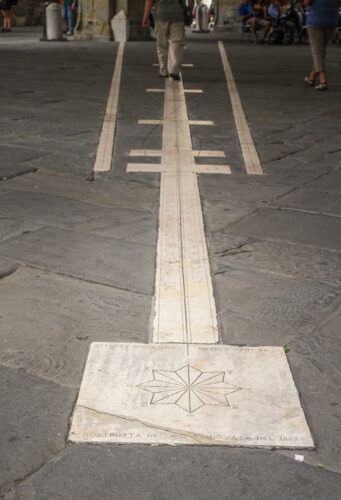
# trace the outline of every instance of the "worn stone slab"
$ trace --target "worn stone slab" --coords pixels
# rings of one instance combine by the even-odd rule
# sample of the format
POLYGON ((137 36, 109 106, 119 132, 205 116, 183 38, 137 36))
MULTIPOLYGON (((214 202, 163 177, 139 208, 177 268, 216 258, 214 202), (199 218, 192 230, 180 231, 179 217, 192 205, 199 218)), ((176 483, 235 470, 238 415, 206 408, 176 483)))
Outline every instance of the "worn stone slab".
POLYGON ((147 500, 173 500, 186 499, 207 500, 208 495, 216 500, 229 498, 248 500, 259 498, 282 500, 307 500, 338 499, 340 487, 339 475, 319 467, 313 467, 306 463, 298 463, 293 460, 294 451, 290 451, 290 458, 266 450, 225 447, 191 446, 182 446, 178 447, 129 445, 122 446, 82 444, 69 446, 54 460, 31 477, 16 486, 14 492, 16 500, 45 500, 50 497, 59 497, 69 500, 92 500, 99 497, 103 500, 112 500, 113 496, 123 499, 140 500, 142 495, 147 500))
POLYGON ((341 474, 341 458, 340 451, 341 443, 340 420, 340 392, 339 388, 341 371, 340 367, 341 349, 340 331, 341 317, 341 307, 339 307, 326 318, 322 318, 318 324, 318 328, 309 335, 305 336, 297 336, 289 345, 291 349, 289 355, 290 363, 295 374, 295 379, 301 391, 301 399, 308 416, 311 428, 317 430, 318 449, 316 453, 307 452, 306 460, 315 465, 322 464, 328 468, 341 474))
MULTIPOLYGON (((17 219, 10 217, 6 218, 4 217, 0 219, 0 241, 4 241, 20 235, 24 233, 36 230, 41 228, 41 224, 25 220, 26 219, 17 219)), ((0 195, 3 195, 5 193, 0 191, 0 195)), ((1 196, 0 200, 3 199, 1 196)))
POLYGON ((8 276, 14 272, 17 268, 17 267, 14 263, 7 261, 3 259, 0 259, 0 279, 1 279, 8 276))
POLYGON ((293 157, 289 156, 281 159, 264 164, 264 171, 268 182, 277 183, 279 182, 291 184, 292 188, 300 185, 330 171, 330 167, 327 163, 313 162, 305 163, 293 157))
POLYGON ((81 154, 81 150, 79 149, 76 154, 55 152, 53 153, 48 153, 42 157, 37 158, 27 163, 27 165, 42 172, 46 171, 50 173, 56 174, 64 173, 76 175, 88 175, 91 173, 94 161, 94 154, 81 154))
POLYGON ((0 364, 16 370, 22 370, 37 377, 70 387, 78 388, 81 381, 89 344, 94 341, 113 342, 117 341, 136 342, 147 342, 152 306, 152 298, 147 296, 75 279, 24 267, 19 268, 15 273, 15 264, 0 260, 0 278, 2 271, 6 277, 1 280, 1 337, 0 364))
POLYGON ((0 197, 0 212, 9 218, 24 219, 40 225, 56 226, 80 232, 90 233, 105 237, 125 240, 152 246, 156 240, 156 233, 157 219, 155 215, 147 212, 131 209, 125 209, 106 207, 89 204, 85 201, 78 201, 63 197, 61 190, 58 196, 37 192, 11 190, 0 197))
POLYGON ((75 389, 66 388, 19 371, 0 366, 0 381, 1 385, 0 398, 0 431, 1 435, 0 446, 0 496, 13 486, 14 482, 22 479, 41 467, 65 447, 66 435, 68 427, 68 418, 72 409, 76 395, 75 389))
POLYGON ((5 181, 5 180, 13 178, 17 176, 21 176, 35 171, 37 169, 34 167, 26 165, 21 165, 9 166, 3 165, 5 166, 0 166, 0 181, 5 181))
POLYGON ((295 243, 310 245, 321 248, 325 248, 339 251, 341 247, 341 222, 340 218, 327 217, 283 210, 269 209, 263 209, 239 222, 230 226, 232 234, 243 234, 260 239, 269 240, 285 241, 295 243))
POLYGON ((107 238, 77 231, 48 227, 13 238, 0 244, 0 256, 6 256, 12 260, 22 263, 30 264, 39 267, 86 280, 109 285, 127 290, 148 294, 153 294, 154 282, 155 250, 151 245, 143 245, 112 238, 107 238))
POLYGON ((301 245, 293 245, 283 242, 257 241, 247 237, 238 239, 229 234, 228 227, 225 231, 211 233, 211 240, 212 260, 214 264, 214 272, 218 274, 227 270, 231 267, 256 270, 298 280, 319 281, 336 286, 341 285, 340 253, 332 251, 301 245))
MULTIPOLYGON (((65 141, 60 137, 55 138, 29 135, 27 135, 17 138, 11 145, 11 149, 15 151, 21 151, 25 152, 26 160, 31 159, 51 153, 57 153, 61 152, 65 153, 74 154, 75 150, 77 147, 77 139, 75 138, 73 143, 70 141, 65 141)), ((94 145, 82 143, 82 147, 81 148, 83 153, 92 154, 95 148, 94 145)), ((51 113, 47 113, 51 121, 60 119, 60 114, 57 112, 55 116, 51 116, 51 113)), ((1 151, 4 146, 0 138, 1 151)), ((89 117, 89 126, 91 126, 91 117, 89 117)), ((84 118, 82 118, 83 122, 84 118)))
POLYGON ((45 154, 40 151, 36 151, 32 149, 24 148, 17 148, 13 145, 11 146, 1 145, 0 143, 0 155, 1 159, 0 174, 0 182, 14 177, 18 175, 23 175, 35 171, 36 167, 30 163, 29 164, 30 160, 44 156, 45 154))
MULTIPOLYGON (((232 268, 214 276, 217 307, 220 315, 224 314, 224 321, 221 326, 229 343, 229 313, 235 314, 261 324, 272 326, 275 333, 278 328, 292 334, 298 332, 308 334, 315 325, 316 319, 326 312, 328 308, 338 303, 340 292, 338 288, 319 282, 312 282, 302 279, 300 280, 269 273, 247 269, 238 269, 232 268)), ((248 342, 253 342, 252 328, 250 328, 248 342)))
POLYGON ((114 182, 108 179, 104 180, 98 179, 94 182, 89 182, 84 179, 80 179, 76 177, 67 177, 50 175, 38 172, 34 175, 28 175, 11 181, 6 184, 6 189, 15 189, 47 194, 75 200, 98 206, 150 212, 154 212, 157 208, 159 199, 159 190, 153 187, 138 185, 134 183, 124 182, 114 182))
POLYGON ((93 343, 91 348, 70 431, 70 440, 74 442, 98 442, 180 444, 214 444, 238 446, 301 448, 314 446, 283 349, 279 347, 244 347, 201 345, 178 345, 93 343))
POLYGON ((285 196, 279 200, 276 200, 274 204, 285 208, 287 207, 305 211, 319 212, 332 215, 341 216, 341 190, 340 192, 341 183, 340 174, 333 173, 330 180, 323 182, 323 179, 316 180, 285 196))
MULTIPOLYGON (((238 202, 242 204, 246 203, 248 205, 270 200, 286 193, 292 188, 289 184, 267 184, 267 178, 258 177, 256 182, 254 177, 241 180, 236 180, 232 177, 219 176, 219 183, 216 175, 206 175, 204 176, 199 176, 200 193, 204 200, 215 204, 215 206, 222 204, 228 206, 231 201, 238 202)), ((226 156, 229 158, 229 151, 226 156)))

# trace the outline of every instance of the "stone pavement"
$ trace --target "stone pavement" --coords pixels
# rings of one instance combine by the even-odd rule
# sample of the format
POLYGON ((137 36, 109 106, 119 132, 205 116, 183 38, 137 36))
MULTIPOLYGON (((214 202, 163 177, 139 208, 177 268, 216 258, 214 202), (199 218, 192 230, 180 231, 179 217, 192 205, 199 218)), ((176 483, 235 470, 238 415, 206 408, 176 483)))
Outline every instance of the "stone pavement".
MULTIPOLYGON (((162 126, 137 124, 139 119, 162 120, 164 95, 145 91, 163 85, 157 75, 154 43, 130 42, 125 47, 112 172, 91 176, 117 51, 116 43, 74 42, 43 44, 35 41, 36 32, 20 32, 20 44, 1 34, 0 49, 4 56, 1 74, 0 177, 1 376, 0 407, 0 492, 6 499, 197 499, 216 498, 337 499, 341 488, 340 425, 340 207, 341 127, 340 80, 340 46, 329 48, 329 92, 318 93, 304 87, 302 80, 310 65, 309 46, 282 47, 258 46, 231 32, 189 37, 184 61, 195 65, 183 69, 184 87, 203 90, 203 94, 186 94, 189 120, 213 120, 214 126, 191 127, 193 150, 224 150, 227 160, 210 158, 210 163, 229 163, 231 176, 200 175, 199 185, 222 344, 254 346, 287 346, 287 358, 315 444, 316 450, 272 450, 226 447, 68 444, 69 426, 91 342, 148 342, 150 336, 159 206, 159 174, 126 172, 127 162, 142 161, 127 156, 131 149, 162 149, 162 126), (265 175, 246 176, 217 43, 222 38, 224 43, 265 175), (295 454, 304 454, 304 463, 295 461, 295 454)), ((158 158, 149 157, 147 163, 158 163, 158 158)), ((196 163, 207 163, 207 158, 197 158, 196 163)))

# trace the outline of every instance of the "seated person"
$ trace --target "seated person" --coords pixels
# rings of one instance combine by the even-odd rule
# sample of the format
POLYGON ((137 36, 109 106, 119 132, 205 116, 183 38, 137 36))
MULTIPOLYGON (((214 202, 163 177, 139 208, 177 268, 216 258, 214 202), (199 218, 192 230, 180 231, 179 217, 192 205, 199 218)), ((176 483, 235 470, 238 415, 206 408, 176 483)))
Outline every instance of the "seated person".
POLYGON ((288 17, 282 7, 280 0, 272 0, 268 8, 268 14, 273 22, 283 28, 287 37, 287 43, 291 44, 294 41, 295 29, 296 24, 288 17))
POLYGON ((259 41, 263 43, 270 28, 270 19, 267 13, 267 6, 265 0, 256 0, 253 5, 253 10, 255 14, 256 20, 254 27, 254 32, 257 39, 256 30, 263 27, 262 37, 259 41))
MULTIPOLYGON (((257 17, 256 13, 251 5, 250 6, 249 0, 243 0, 239 8, 239 14, 242 20, 243 24, 243 30, 246 25, 250 25, 255 36, 256 42, 262 43, 269 29, 269 21, 265 19, 257 17), (256 32, 258 27, 263 27, 263 34, 261 39, 257 40, 256 32)), ((257 5, 261 4, 257 1, 257 5)))

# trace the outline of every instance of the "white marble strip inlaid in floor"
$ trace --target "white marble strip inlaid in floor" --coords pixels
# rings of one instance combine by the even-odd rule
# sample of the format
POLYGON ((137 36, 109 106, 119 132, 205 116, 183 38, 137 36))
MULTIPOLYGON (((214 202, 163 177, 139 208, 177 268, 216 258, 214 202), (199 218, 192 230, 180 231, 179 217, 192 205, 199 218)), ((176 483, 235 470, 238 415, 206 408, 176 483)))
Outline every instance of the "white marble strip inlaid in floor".
POLYGON ((116 62, 108 99, 105 118, 103 124, 94 167, 94 172, 101 172, 110 171, 112 163, 112 156, 116 125, 117 110, 120 86, 122 69, 123 55, 125 43, 124 42, 120 42, 116 58, 116 62))
POLYGON ((131 150, 129 154, 130 156, 155 157, 161 157, 162 155, 162 150, 147 150, 143 149, 145 150, 131 150))
POLYGON ((219 41, 218 44, 224 70, 231 101, 233 111, 237 130, 245 165, 246 170, 248 174, 259 175, 263 174, 261 163, 246 119, 244 111, 231 69, 224 46, 222 41, 219 41))
MULTIPOLYGON (((197 151, 193 150, 192 152, 195 157, 203 157, 212 158, 210 157, 219 158, 225 158, 226 156, 224 151, 211 151, 199 150, 197 151)), ((129 154, 130 156, 155 157, 161 157, 162 155, 162 150, 147 150, 143 149, 145 150, 131 150, 129 154)))
MULTIPOLYGON (((188 125, 208 126, 213 126, 214 122, 213 121, 203 120, 185 120, 190 124, 188 125)), ((140 119, 139 121, 138 119, 138 124, 147 125, 162 125, 164 124, 164 120, 158 120, 144 119, 140 119)), ((171 117, 169 121, 173 120, 171 119, 171 117)))
MULTIPOLYGON (((180 67, 194 67, 194 64, 188 63, 184 63, 180 65, 182 66, 180 67)), ((159 67, 159 64, 158 63, 154 63, 153 66, 155 67, 159 67)))
MULTIPOLYGON (((202 94, 203 92, 203 90, 199 89, 184 89, 184 93, 202 94)), ((147 92, 151 92, 160 93, 165 92, 165 89, 153 89, 149 88, 151 89, 146 89, 147 92)))
POLYGON ((196 165, 194 159, 183 82, 176 82, 168 79, 165 83, 165 93, 163 127, 163 141, 161 165, 128 164, 128 171, 161 171, 159 230, 157 253, 157 264, 155 286, 155 315, 153 329, 153 342, 213 343, 218 341, 217 319, 210 272, 197 179, 197 173, 230 173, 229 167, 222 165, 196 165))
POLYGON ((214 126, 214 122, 209 120, 189 120, 189 125, 208 126, 214 126))
MULTIPOLYGON (((127 172, 154 172, 156 173, 161 172, 178 172, 176 165, 153 164, 143 163, 127 163, 127 172)), ((206 165, 196 164, 195 169, 195 173, 200 174, 208 173, 211 174, 230 174, 231 172, 229 165, 206 165)))
POLYGON ((210 151, 200 150, 196 151, 193 151, 195 157, 214 157, 219 158, 217 157, 225 158, 226 156, 224 151, 210 151))
POLYGON ((140 119, 139 121, 138 119, 138 124, 145 125, 163 125, 163 120, 158 120, 144 119, 140 119))

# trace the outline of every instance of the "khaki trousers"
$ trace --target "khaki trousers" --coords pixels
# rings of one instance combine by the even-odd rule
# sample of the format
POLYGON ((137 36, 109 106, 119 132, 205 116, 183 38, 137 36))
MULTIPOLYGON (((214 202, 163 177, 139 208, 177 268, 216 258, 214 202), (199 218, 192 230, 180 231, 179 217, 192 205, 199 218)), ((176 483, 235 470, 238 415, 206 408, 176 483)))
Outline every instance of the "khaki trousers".
POLYGON ((335 28, 321 28, 309 25, 308 24, 307 28, 309 36, 311 48, 313 59, 313 65, 315 73, 325 72, 325 66, 326 48, 328 43, 332 38, 335 32, 335 28))
POLYGON ((183 53, 185 41, 185 31, 184 22, 169 22, 156 20, 157 51, 160 68, 160 75, 177 74, 180 72, 180 68, 183 58, 183 53))

